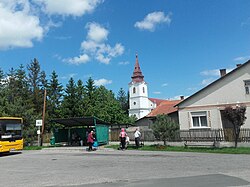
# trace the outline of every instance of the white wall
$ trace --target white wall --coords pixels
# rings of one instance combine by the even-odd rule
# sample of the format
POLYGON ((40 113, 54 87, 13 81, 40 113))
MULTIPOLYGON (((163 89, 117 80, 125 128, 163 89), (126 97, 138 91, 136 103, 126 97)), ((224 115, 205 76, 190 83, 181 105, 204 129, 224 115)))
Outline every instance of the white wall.
POLYGON ((190 112, 201 111, 208 111, 210 115, 208 119, 213 129, 218 128, 222 128, 222 125, 220 111, 228 104, 232 104, 234 105, 239 104, 243 104, 247 106, 246 115, 247 119, 244 126, 241 128, 250 128, 250 95, 247 95, 245 92, 244 80, 250 79, 250 62, 242 68, 238 69, 227 76, 218 81, 190 97, 190 99, 188 99, 179 105, 179 121, 181 129, 189 129, 191 124, 191 117, 190 112))

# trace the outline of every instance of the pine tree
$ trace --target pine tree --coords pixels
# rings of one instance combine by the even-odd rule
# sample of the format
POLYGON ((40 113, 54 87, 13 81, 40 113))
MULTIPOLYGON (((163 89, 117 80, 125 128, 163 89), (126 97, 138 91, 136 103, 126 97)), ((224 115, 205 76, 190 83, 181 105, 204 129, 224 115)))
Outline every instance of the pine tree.
POLYGON ((76 104, 76 108, 78 116, 84 116, 85 114, 86 109, 87 109, 85 104, 84 99, 86 96, 86 90, 83 84, 82 80, 79 79, 77 82, 76 89, 76 98, 78 102, 76 104))
POLYGON ((62 104, 62 109, 63 117, 78 117, 78 115, 76 107, 78 100, 77 102, 76 91, 76 87, 74 79, 71 77, 67 85, 66 86, 65 93, 62 104))
POLYGON ((95 95, 96 87, 94 83, 94 80, 90 77, 87 81, 85 86, 86 90, 86 97, 84 99, 84 103, 86 107, 86 116, 94 116, 95 114, 95 95))
MULTIPOLYGON (((47 89, 47 95, 48 99, 47 103, 48 119, 53 119, 62 117, 61 116, 61 103, 63 95, 63 86, 59 83, 58 78, 58 76, 54 70, 51 75, 51 78, 48 84, 47 89)), ((48 131, 52 128, 49 126, 47 126, 47 129, 48 131)))
POLYGON ((28 77, 28 81, 31 93, 32 93, 32 100, 34 107, 34 108, 37 113, 41 113, 42 112, 43 100, 43 96, 40 88, 42 84, 41 80, 41 74, 40 65, 37 59, 35 57, 34 60, 27 66, 28 72, 29 70, 28 77))
POLYGON ((124 92, 123 88, 120 88, 119 93, 118 91, 117 99, 119 102, 123 111, 128 115, 128 107, 129 109, 128 100, 128 95, 127 97, 125 90, 124 92))

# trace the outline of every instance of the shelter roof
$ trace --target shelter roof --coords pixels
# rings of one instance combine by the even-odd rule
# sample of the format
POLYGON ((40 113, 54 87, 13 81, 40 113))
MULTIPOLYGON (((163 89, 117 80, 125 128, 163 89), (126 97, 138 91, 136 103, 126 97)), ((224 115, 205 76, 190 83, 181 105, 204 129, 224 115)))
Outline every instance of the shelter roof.
POLYGON ((52 119, 51 122, 53 122, 61 124, 67 127, 84 126, 95 126, 97 124, 103 124, 110 125, 110 124, 99 119, 95 117, 73 117, 71 118, 66 118, 52 119))

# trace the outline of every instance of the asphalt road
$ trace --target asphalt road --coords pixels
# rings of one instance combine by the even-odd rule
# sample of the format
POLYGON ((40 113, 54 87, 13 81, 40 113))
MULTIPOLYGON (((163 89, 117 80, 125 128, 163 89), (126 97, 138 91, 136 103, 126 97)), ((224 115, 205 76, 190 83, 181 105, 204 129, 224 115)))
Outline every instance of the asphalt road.
POLYGON ((35 187, 40 186, 59 187, 111 187, 115 186, 120 187, 183 187, 205 187, 250 186, 250 155, 235 155, 217 154, 195 153, 161 152, 135 151, 130 150, 122 151, 106 149, 98 150, 94 152, 87 152, 83 149, 73 148, 57 148, 38 151, 24 151, 21 153, 0 156, 0 186, 14 187, 19 186, 35 187))

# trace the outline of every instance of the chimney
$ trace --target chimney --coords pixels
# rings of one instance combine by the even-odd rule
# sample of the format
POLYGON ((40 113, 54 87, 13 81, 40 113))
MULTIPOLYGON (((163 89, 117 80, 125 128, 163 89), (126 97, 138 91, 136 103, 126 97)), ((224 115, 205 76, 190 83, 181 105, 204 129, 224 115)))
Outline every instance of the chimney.
POLYGON ((220 73, 221 77, 225 76, 226 74, 226 69, 220 69, 220 73))
POLYGON ((180 96, 180 99, 183 100, 184 100, 184 96, 180 96))
POLYGON ((241 66, 243 64, 236 64, 236 66, 237 68, 241 66))

